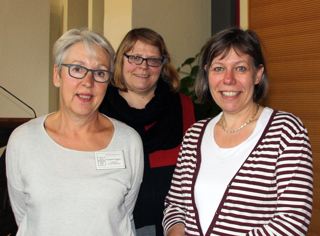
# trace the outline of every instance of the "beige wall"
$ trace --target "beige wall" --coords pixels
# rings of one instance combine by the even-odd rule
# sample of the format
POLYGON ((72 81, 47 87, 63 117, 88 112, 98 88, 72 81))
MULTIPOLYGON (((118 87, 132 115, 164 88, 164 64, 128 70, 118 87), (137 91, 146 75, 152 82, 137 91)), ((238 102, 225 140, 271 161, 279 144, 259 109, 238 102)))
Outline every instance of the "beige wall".
POLYGON ((240 3, 240 28, 244 29, 244 30, 248 29, 248 0, 241 0, 239 1, 240 3))
MULTIPOLYGON (((1 72, 0 85, 6 88, 35 109, 38 116, 52 112, 58 109, 58 90, 52 85, 52 57, 51 52, 53 44, 61 34, 75 24, 79 27, 88 27, 100 31, 103 27, 103 33, 110 41, 116 50, 125 34, 134 27, 148 27, 153 29, 164 37, 174 64, 177 68, 186 58, 196 55, 210 35, 211 0, 161 0, 80 0, 35 0, 31 1, 13 0, 0 0, 2 8, 0 18, 1 42, 0 40, 1 72), (95 14, 85 11, 79 11, 72 7, 76 3, 81 3, 81 9, 87 8, 99 12, 99 17, 94 18, 95 14), (104 9, 104 18, 99 10, 99 3, 104 9)), ((0 90, 0 102, 1 108, 0 117, 32 117, 33 112, 0 90)))
POLYGON ((210 36, 211 28, 211 0, 164 0, 160 1, 156 0, 123 0, 113 1, 105 0, 105 8, 104 35, 108 38, 116 50, 122 39, 129 30, 138 27, 148 27, 158 32, 164 39, 173 60, 173 64, 177 67, 181 65, 187 57, 192 57, 199 52, 201 48, 210 36))
POLYGON ((88 9, 89 11, 88 24, 88 28, 89 28, 102 35, 103 35, 104 27, 104 0, 89 0, 89 5, 88 9))
POLYGON ((49 54, 49 107, 49 112, 53 112, 59 109, 59 95, 58 90, 54 85, 52 81, 53 81, 53 64, 54 64, 52 56, 52 49, 55 42, 63 33, 64 31, 64 27, 67 28, 66 24, 64 24, 63 19, 64 11, 67 10, 67 4, 65 0, 51 0, 50 3, 50 31, 49 54))
POLYGON ((174 65, 177 67, 181 65, 187 58, 195 56, 211 35, 211 0, 160 0, 133 0, 133 11, 132 24, 133 28, 140 27, 148 27, 158 32, 164 39, 166 43, 174 65))
POLYGON ((122 39, 128 31, 132 29, 132 0, 105 0, 104 7, 105 7, 104 26, 104 35, 111 43, 115 50, 117 49, 122 39))
MULTIPOLYGON (((1 9, 0 20, 0 30, 1 34, 0 45, 0 71, 0 85, 4 87, 36 110, 38 116, 48 113, 49 90, 48 86, 49 80, 49 34, 50 0, 34 0, 30 1, 14 0, 0 0, 1 9)), ((33 117, 33 112, 0 89, 0 117, 33 117)))

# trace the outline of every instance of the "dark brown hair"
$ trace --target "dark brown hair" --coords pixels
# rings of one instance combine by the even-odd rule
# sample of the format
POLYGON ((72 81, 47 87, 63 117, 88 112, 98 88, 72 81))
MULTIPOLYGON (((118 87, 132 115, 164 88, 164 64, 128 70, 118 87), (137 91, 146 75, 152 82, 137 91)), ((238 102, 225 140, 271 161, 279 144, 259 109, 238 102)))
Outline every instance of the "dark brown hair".
POLYGON ((209 39, 204 48, 201 55, 200 62, 199 70, 197 78, 195 85, 195 90, 200 102, 202 103, 207 102, 212 102, 213 99, 209 90, 208 74, 208 70, 214 58, 221 56, 222 59, 227 56, 231 49, 235 50, 236 53, 240 53, 250 55, 253 61, 255 69, 258 69, 264 66, 264 71, 259 83, 255 85, 253 96, 253 101, 257 102, 264 98, 267 92, 268 88, 268 77, 267 70, 260 43, 257 34, 251 30, 244 30, 237 28, 229 28, 221 31, 217 33, 209 39), (205 68, 208 67, 207 71, 205 68))

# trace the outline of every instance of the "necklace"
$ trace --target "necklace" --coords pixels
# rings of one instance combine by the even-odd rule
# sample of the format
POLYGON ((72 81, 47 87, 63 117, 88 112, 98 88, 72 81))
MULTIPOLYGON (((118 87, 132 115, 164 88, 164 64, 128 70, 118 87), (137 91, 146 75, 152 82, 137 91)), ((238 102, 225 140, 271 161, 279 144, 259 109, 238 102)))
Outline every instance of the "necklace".
MULTIPOLYGON (((259 110, 259 104, 257 104, 257 110, 253 117, 250 119, 239 128, 235 130, 231 131, 227 131, 224 127, 222 123, 222 122, 219 122, 222 128, 226 133, 231 134, 236 132, 242 129, 243 128, 254 119, 257 114, 259 110)), ((223 120, 224 118, 224 113, 222 116, 223 120)), ((222 121, 222 119, 220 120, 222 121)))

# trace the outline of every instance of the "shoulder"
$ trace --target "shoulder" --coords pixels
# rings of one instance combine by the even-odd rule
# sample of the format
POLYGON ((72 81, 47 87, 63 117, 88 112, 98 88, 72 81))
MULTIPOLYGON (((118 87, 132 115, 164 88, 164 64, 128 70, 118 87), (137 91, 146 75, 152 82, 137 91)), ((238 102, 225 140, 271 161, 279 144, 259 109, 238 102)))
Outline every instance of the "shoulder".
POLYGON ((126 139, 135 138, 140 139, 140 135, 138 134, 136 130, 124 123, 116 119, 109 117, 108 118, 113 124, 115 129, 115 133, 116 131, 117 135, 120 135, 126 139))
POLYGON ((277 129, 281 128, 289 131, 294 133, 298 133, 302 131, 306 130, 306 129, 299 117, 291 113, 283 111, 277 111, 275 110, 273 114, 271 126, 275 129, 277 129))
POLYGON ((300 145, 303 143, 310 143, 309 136, 306 128, 302 122, 299 117, 291 113, 282 111, 278 111, 274 110, 272 115, 268 123, 267 127, 265 131, 264 140, 266 142, 273 142, 275 141, 280 142, 281 146, 285 146, 290 143, 300 145))
MULTIPOLYGON (((29 121, 23 124, 15 129, 10 136, 9 140, 8 140, 6 152, 8 157, 11 156, 12 159, 12 153, 18 154, 17 153, 18 151, 21 155, 22 154, 27 150, 28 150, 30 146, 37 146, 41 145, 39 143, 43 141, 44 139, 45 132, 43 131, 44 129, 43 123, 46 117, 47 116, 41 116, 43 117, 36 118, 29 121)), ((19 155, 14 155, 18 157, 19 155)))
POLYGON ((116 129, 117 128, 118 130, 122 130, 130 132, 134 131, 134 129, 123 122, 111 117, 107 116, 108 119, 112 122, 116 129))
POLYGON ((17 127, 12 133, 10 137, 10 141, 11 140, 16 138, 29 137, 40 131, 41 127, 43 127, 44 120, 46 119, 47 115, 32 119, 29 121, 17 127))
POLYGON ((200 129, 198 128, 202 129, 206 127, 211 120, 215 118, 216 117, 210 117, 212 118, 208 118, 200 120, 194 123, 190 128, 196 129, 200 129))
POLYGON ((185 135, 185 138, 189 137, 198 138, 203 133, 205 129, 208 124, 213 118, 208 118, 206 119, 205 119, 198 121, 191 126, 187 131, 185 135))

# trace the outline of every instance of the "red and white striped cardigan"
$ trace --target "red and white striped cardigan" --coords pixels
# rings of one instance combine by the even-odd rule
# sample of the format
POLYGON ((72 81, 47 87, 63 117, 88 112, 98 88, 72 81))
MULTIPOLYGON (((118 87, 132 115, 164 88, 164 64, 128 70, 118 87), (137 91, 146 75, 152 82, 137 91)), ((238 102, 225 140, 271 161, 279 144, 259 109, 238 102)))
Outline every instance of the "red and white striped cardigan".
MULTIPOLYGON (((259 141, 239 170, 228 185, 215 215, 205 236, 222 235, 305 235, 311 219, 313 190, 313 172, 311 148, 307 131, 299 118, 289 113, 278 111, 274 111, 259 141)), ((201 160, 200 150, 203 133, 210 119, 196 122, 187 132, 184 138, 173 177, 170 190, 166 198, 163 225, 166 233, 173 225, 180 223, 185 224, 185 235, 203 235, 199 221, 199 216, 195 203, 194 188, 198 173, 201 160)))

